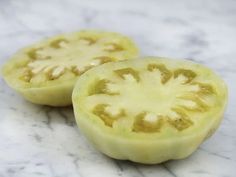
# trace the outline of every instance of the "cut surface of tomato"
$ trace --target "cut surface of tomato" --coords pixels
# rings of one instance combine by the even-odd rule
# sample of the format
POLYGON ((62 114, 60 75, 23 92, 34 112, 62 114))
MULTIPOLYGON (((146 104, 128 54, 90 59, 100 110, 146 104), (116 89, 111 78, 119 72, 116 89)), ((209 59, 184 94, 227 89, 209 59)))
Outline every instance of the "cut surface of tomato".
POLYGON ((79 78, 73 92, 72 100, 77 123, 81 130, 97 149, 103 153, 113 158, 120 159, 149 164, 159 163, 171 159, 180 159, 188 156, 195 151, 200 144, 216 130, 219 125, 222 118, 227 100, 227 88, 223 80, 211 70, 202 65, 185 60, 178 60, 165 58, 151 57, 147 58, 108 63, 92 69, 79 78))
POLYGON ((42 41, 20 50, 7 62, 3 68, 3 75, 7 83, 14 89, 22 94, 25 98, 34 103, 55 106, 65 106, 71 104, 71 96, 74 84, 78 77, 88 70, 96 66, 109 62, 131 59, 138 55, 138 50, 134 43, 129 38, 117 33, 87 30, 83 31, 59 35, 42 41))

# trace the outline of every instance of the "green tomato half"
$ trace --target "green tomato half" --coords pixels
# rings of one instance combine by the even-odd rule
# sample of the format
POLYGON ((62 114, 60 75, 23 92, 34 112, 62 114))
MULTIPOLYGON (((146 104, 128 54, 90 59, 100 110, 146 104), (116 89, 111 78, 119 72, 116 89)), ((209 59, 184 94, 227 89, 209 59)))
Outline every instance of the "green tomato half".
POLYGON ((123 60, 136 57, 138 54, 138 50, 134 43, 129 38, 117 33, 96 31, 81 31, 72 33, 59 35, 48 39, 46 39, 22 49, 15 54, 4 66, 2 70, 3 76, 7 83, 14 89, 21 94, 28 100, 34 103, 39 104, 55 106, 64 106, 72 104, 71 97, 73 88, 76 81, 82 74, 91 68, 104 63, 123 60))
POLYGON ((172 159, 181 159, 186 157, 193 153, 201 143, 215 131, 219 125, 224 112, 227 100, 227 88, 223 80, 211 70, 202 65, 185 60, 177 60, 164 58, 150 57, 146 58, 109 63, 102 65, 92 69, 79 78, 73 91, 72 100, 77 123, 80 129, 96 148, 106 155, 116 159, 128 160, 141 163, 150 164, 160 163, 172 159))

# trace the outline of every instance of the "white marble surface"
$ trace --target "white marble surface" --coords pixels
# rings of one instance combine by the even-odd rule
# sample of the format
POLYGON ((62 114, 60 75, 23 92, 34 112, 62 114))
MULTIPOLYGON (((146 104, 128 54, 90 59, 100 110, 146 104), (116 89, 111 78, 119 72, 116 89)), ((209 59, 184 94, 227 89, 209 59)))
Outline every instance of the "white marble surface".
POLYGON ((223 121, 217 132, 208 140, 192 155, 187 159, 175 161, 170 161, 160 165, 146 166, 128 162, 116 161, 106 157, 93 149, 80 132, 75 125, 72 108, 53 108, 31 104, 23 99, 6 85, 1 78, 0 88, 0 177, 35 177, 39 176, 50 177, 152 177, 158 176, 163 177, 236 177, 236 101, 236 50, 235 46, 236 40, 236 1, 230 0, 184 0, 180 1, 162 0, 67 0, 41 0, 37 1, 25 0, 0 0, 0 63, 5 62, 16 50, 41 38, 62 32, 66 32, 78 30, 85 28, 95 28, 116 31, 132 36, 142 50, 142 55, 155 55, 179 58, 187 58, 206 65, 212 68, 225 79, 229 88, 229 101, 228 108, 223 121))

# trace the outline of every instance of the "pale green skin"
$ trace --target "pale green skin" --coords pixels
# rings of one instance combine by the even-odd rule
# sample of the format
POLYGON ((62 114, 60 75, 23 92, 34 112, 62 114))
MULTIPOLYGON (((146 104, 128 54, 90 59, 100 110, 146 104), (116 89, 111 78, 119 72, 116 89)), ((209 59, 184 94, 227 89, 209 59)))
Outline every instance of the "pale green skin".
POLYGON ((80 129, 96 148, 106 155, 116 159, 127 160, 147 164, 154 164, 173 159, 183 159, 193 153, 204 140, 213 134, 220 124, 227 102, 227 88, 223 80, 209 69, 201 65, 184 60, 173 60, 165 58, 151 57, 141 59, 105 64, 92 69, 79 78, 73 91, 72 99, 76 121, 80 129), (121 130, 115 130, 107 126, 95 115, 86 109, 83 103, 88 91, 88 86, 96 76, 108 74, 108 71, 124 66, 141 65, 150 62, 155 62, 159 62, 176 64, 180 66, 188 65, 202 72, 201 74, 211 75, 209 77, 214 80, 215 85, 219 94, 217 99, 218 105, 202 117, 200 121, 192 127, 189 128, 180 132, 176 132, 169 129, 165 129, 159 133, 145 133, 125 132, 121 130))
POLYGON ((37 104, 53 106, 67 106, 72 104, 71 97, 74 85, 76 81, 80 76, 76 76, 72 75, 62 76, 58 79, 51 81, 48 80, 37 85, 30 83, 25 82, 17 78, 20 76, 16 72, 15 74, 15 69, 21 67, 30 60, 25 53, 30 49, 41 47, 48 45, 51 41, 56 40, 62 38, 66 36, 70 38, 75 37, 79 35, 84 36, 82 35, 103 36, 112 36, 121 40, 123 45, 128 49, 126 53, 121 57, 117 59, 120 60, 131 59, 138 56, 138 50, 136 46, 131 39, 118 33, 100 31, 86 30, 82 31, 59 35, 46 39, 24 48, 15 53, 11 59, 2 67, 2 74, 4 79, 7 83, 12 88, 19 93, 27 100, 33 103, 37 104))

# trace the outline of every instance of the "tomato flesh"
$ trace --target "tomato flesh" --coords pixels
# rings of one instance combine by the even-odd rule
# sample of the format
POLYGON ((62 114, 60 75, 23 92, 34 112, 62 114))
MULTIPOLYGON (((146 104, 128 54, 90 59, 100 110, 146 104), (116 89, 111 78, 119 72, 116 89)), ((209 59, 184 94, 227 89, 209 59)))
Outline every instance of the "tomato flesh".
POLYGON ((96 66, 110 62, 131 59, 138 55, 138 50, 135 44, 128 38, 118 33, 95 31, 82 31, 78 32, 56 36, 42 41, 18 51, 12 58, 11 60, 7 62, 3 68, 3 74, 4 78, 9 85, 24 96, 28 100, 34 103, 55 106, 65 106, 71 104, 71 96, 73 87, 78 77, 88 70, 96 66))
POLYGON ((92 143, 96 147, 103 153, 114 158, 127 160, 149 164, 159 163, 171 159, 179 159, 184 158, 194 152, 204 139, 214 132, 219 125, 222 118, 227 100, 227 88, 223 80, 212 71, 204 66, 185 60, 177 60, 165 58, 147 58, 125 61, 109 63, 97 67, 92 69, 86 73, 78 80, 74 89, 72 98, 76 120, 80 129, 92 143))

